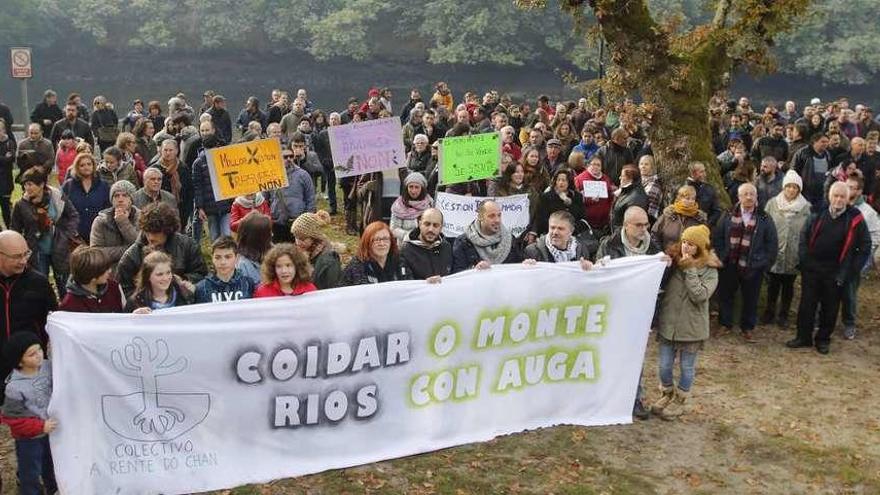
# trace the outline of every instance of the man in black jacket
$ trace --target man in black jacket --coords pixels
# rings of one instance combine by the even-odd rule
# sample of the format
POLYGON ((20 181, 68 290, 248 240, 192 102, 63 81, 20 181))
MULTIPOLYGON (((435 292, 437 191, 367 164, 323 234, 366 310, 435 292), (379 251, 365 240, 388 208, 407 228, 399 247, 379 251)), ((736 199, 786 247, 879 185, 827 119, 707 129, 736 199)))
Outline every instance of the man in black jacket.
POLYGON ((614 181, 615 185, 620 185, 620 174, 624 165, 631 164, 635 165, 636 161, 634 156, 627 144, 629 138, 629 134, 625 129, 618 127, 612 132, 610 142, 598 150, 596 154, 603 160, 603 171, 607 175, 614 181))
POLYGON ((813 213, 817 213, 825 209, 827 205, 824 195, 824 184, 827 172, 833 167, 832 158, 828 151, 830 141, 828 136, 820 131, 812 135, 810 145, 802 148, 793 158, 792 167, 801 177, 803 182, 802 195, 811 203, 813 213))
POLYGON ((565 210, 559 210, 550 214, 548 221, 548 232, 538 238, 536 242, 531 244, 524 249, 524 258, 537 261, 554 263, 559 262, 579 261, 584 270, 589 270, 592 266, 590 259, 592 255, 589 244, 579 242, 574 236, 576 220, 572 214, 565 210))
POLYGON ((53 90, 49 89, 44 92, 43 99, 34 109, 30 116, 31 122, 40 124, 44 136, 49 136, 51 132, 54 123, 65 116, 57 103, 57 95, 53 90))
POLYGON ((849 190, 845 182, 836 182, 831 185, 828 195, 829 206, 811 216, 800 236, 799 255, 802 285, 797 324, 797 337, 785 343, 788 348, 810 347, 814 345, 820 354, 828 354, 843 291, 847 284, 859 276, 870 254, 871 240, 864 218, 858 209, 849 205, 849 190), (813 336, 817 307, 819 311, 819 329, 813 336))
MULTIPOLYGON (((42 340, 46 341, 45 326, 48 313, 57 309, 57 300, 47 278, 29 266, 28 261, 32 254, 24 237, 17 232, 10 230, 0 232, 0 299, 2 306, 2 315, 0 315, 0 354, 10 335, 18 332, 29 331, 40 335, 42 340)), ((0 378, 5 379, 11 370, 4 366, 0 367, 0 378)))
POLYGON ((419 226, 411 231, 405 240, 400 252, 401 263, 411 275, 413 279, 435 281, 451 272, 452 266, 452 246, 442 234, 443 224, 443 216, 441 211, 435 208, 428 208, 422 212, 419 218, 419 226))
POLYGON ((686 181, 687 185, 693 186, 697 194, 697 201, 700 210, 707 214, 710 230, 716 224, 721 213, 721 209, 718 201, 717 194, 713 186, 706 182, 707 175, 705 165, 700 162, 692 162, 689 166, 689 176, 686 181))
POLYGON ((68 102, 65 107, 64 112, 64 118, 56 121, 52 127, 50 136, 53 146, 57 149, 62 133, 66 130, 71 130, 75 137, 83 139, 91 146, 94 147, 94 141, 91 128, 88 122, 78 117, 78 112, 77 105, 73 102, 68 102))

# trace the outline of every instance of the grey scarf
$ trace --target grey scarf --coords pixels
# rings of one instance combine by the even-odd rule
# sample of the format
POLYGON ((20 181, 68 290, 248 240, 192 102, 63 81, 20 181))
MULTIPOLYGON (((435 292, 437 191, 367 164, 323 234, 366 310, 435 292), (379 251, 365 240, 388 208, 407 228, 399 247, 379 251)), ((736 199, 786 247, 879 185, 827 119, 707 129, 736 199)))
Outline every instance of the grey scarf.
POLYGON ((623 246, 626 252, 626 256, 645 255, 650 245, 650 238, 648 237, 643 238, 637 246, 632 246, 630 245, 624 229, 620 229, 620 234, 623 246))
POLYGON ((498 233, 488 237, 483 234, 479 227, 478 220, 474 220, 467 228, 464 235, 474 246, 481 259, 489 262, 492 264, 501 264, 506 260, 510 252, 512 245, 512 236, 509 230, 503 225, 498 233))

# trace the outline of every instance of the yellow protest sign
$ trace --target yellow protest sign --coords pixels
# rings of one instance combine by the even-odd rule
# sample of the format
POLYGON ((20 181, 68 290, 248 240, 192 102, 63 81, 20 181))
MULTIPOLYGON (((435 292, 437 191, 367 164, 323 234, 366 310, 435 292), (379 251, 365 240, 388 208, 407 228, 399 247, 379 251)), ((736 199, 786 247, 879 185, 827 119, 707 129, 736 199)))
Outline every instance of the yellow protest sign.
POLYGON ((281 153, 281 146, 279 140, 272 138, 252 141, 206 150, 208 164, 215 200, 228 199, 243 195, 282 188, 289 184, 281 153))

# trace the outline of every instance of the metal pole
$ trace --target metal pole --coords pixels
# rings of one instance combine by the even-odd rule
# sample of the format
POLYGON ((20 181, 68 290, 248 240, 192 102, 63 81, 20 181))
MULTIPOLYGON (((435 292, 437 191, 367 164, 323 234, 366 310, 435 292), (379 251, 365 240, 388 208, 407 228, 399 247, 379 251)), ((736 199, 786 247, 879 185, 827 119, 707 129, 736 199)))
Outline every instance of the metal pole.
POLYGON ((599 58, 599 65, 598 76, 600 83, 598 94, 598 103, 601 108, 604 104, 604 93, 601 84, 603 82, 605 75, 604 59, 605 45, 604 36, 600 31, 599 58))
POLYGON ((29 121, 29 102, 27 84, 28 79, 24 78, 21 81, 22 105, 22 116, 23 114, 22 124, 25 129, 25 136, 27 132, 27 128, 29 121))

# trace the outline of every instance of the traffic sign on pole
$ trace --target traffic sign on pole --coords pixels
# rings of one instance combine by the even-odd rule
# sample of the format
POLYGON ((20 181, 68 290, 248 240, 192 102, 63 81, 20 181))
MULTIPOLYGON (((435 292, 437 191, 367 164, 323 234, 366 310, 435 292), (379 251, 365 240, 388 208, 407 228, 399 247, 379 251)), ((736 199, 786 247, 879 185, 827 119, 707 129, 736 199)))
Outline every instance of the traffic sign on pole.
POLYGON ((31 48, 27 47, 13 47, 10 52, 11 54, 11 74, 13 78, 24 79, 33 78, 31 48))

